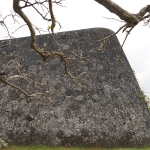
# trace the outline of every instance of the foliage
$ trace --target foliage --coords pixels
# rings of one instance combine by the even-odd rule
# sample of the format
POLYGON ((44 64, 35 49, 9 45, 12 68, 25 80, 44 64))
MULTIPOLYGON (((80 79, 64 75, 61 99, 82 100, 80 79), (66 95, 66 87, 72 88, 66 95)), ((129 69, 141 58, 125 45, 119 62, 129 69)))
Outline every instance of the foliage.
MULTIPOLYGON (((145 91, 140 91, 142 92, 138 95, 139 98, 143 100, 143 101, 147 103, 148 108, 150 111, 150 97, 148 96, 149 95, 144 92, 145 91)), ((139 83, 138 79, 137 78, 134 70, 132 70, 133 72, 133 74, 137 82, 139 83)))

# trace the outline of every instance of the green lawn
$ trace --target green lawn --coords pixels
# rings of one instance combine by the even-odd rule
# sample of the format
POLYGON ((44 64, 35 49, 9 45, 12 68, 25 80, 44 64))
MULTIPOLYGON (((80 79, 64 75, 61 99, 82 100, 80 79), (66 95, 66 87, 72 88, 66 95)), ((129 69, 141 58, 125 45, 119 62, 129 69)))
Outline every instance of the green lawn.
POLYGON ((97 148, 99 147, 95 148, 90 148, 76 147, 71 148, 63 147, 51 147, 37 146, 21 146, 23 147, 17 146, 11 146, 7 148, 1 148, 4 150, 150 150, 150 146, 148 149, 148 147, 136 148, 97 148))

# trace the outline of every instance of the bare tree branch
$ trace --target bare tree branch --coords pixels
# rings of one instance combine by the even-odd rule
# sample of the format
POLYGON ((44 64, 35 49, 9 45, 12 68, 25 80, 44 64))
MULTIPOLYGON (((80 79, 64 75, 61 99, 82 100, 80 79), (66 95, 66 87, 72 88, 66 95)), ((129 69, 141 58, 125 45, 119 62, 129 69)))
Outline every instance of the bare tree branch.
POLYGON ((51 28, 52 35, 54 36, 54 30, 56 23, 55 18, 53 12, 52 6, 52 2, 53 1, 49 0, 49 8, 52 21, 51 28))
POLYGON ((120 19, 125 21, 125 22, 129 23, 131 27, 137 24, 140 20, 138 17, 138 16, 135 15, 130 13, 122 8, 121 7, 110 0, 94 0, 105 7, 111 12, 115 14, 120 17, 120 19))
MULTIPOLYGON (((88 59, 83 56, 82 57, 82 52, 78 55, 73 52, 72 49, 68 49, 69 54, 67 54, 67 55, 62 52, 62 48, 56 40, 54 34, 54 29, 56 25, 57 22, 61 28, 60 24, 55 18, 55 16, 53 10, 53 4, 57 5, 62 6, 62 0, 13 0, 13 8, 16 13, 16 14, 10 13, 12 14, 8 15, 1 20, 0 19, 0 24, 7 32, 9 37, 11 38, 11 35, 8 27, 6 24, 5 19, 11 16, 14 22, 15 23, 19 23, 18 19, 16 18, 18 17, 24 20, 25 24, 24 25, 20 25, 15 29, 13 33, 24 26, 27 25, 28 28, 30 32, 31 37, 30 44, 30 48, 31 48, 40 55, 43 59, 43 61, 45 61, 52 56, 59 57, 62 61, 63 66, 66 73, 72 80, 73 82, 82 87, 87 82, 80 77, 84 74, 84 72, 78 68, 77 62, 76 64, 76 59, 88 59), (30 7, 35 10, 38 15, 44 20, 49 22, 50 20, 52 25, 48 27, 48 31, 51 35, 53 40, 57 47, 55 50, 47 49, 45 42, 43 45, 37 46, 36 43, 36 35, 35 31, 38 30, 40 34, 44 31, 43 30, 35 25, 32 24, 32 20, 30 20, 28 16, 25 14, 23 10, 28 7, 30 7), (19 3, 22 2, 21 4, 19 3)), ((96 50, 103 50, 105 46, 108 39, 117 34, 122 30, 122 31, 127 33, 121 47, 121 54, 122 52, 122 48, 129 34, 133 29, 135 26, 139 24, 139 22, 144 21, 144 25, 149 25, 150 21, 150 5, 148 5, 144 7, 136 14, 134 14, 130 13, 121 7, 110 0, 93 0, 95 1, 101 5, 102 5, 111 12, 117 15, 121 20, 121 22, 125 22, 125 24, 119 28, 116 32, 112 34, 107 37, 105 37, 100 33, 98 33, 100 38, 100 40, 95 41, 98 42, 102 42, 100 46, 101 47, 96 48, 96 50)), ((24 81, 28 82, 28 87, 30 87, 32 83, 36 83, 28 77, 29 74, 24 76, 16 65, 16 70, 18 70, 19 74, 20 75, 16 75, 12 74, 8 77, 7 73, 3 70, 1 66, 0 71, 0 82, 4 82, 3 83, 13 87, 22 92, 28 97, 35 96, 43 95, 45 93, 39 92, 34 92, 37 94, 29 94, 26 90, 22 89, 21 84, 20 85, 16 84, 16 85, 10 80, 16 80, 21 83, 24 81)), ((3 48, 7 46, 7 45, 3 44, 5 45, 0 45, 0 48, 3 48)), ((1 12, 0 14, 0 18, 1 16, 1 12)), ((3 60, 2 63, 3 65, 3 60)), ((9 61, 8 64, 9 66, 9 61)))
POLYGON ((148 12, 150 12, 150 5, 148 5, 140 10, 139 13, 135 14, 130 13, 122 8, 121 7, 110 0, 94 0, 105 7, 111 12, 115 14, 119 17, 120 17, 120 19, 125 21, 126 23, 126 27, 124 31, 129 27, 133 27, 137 25, 141 20, 143 20, 144 15, 148 12))

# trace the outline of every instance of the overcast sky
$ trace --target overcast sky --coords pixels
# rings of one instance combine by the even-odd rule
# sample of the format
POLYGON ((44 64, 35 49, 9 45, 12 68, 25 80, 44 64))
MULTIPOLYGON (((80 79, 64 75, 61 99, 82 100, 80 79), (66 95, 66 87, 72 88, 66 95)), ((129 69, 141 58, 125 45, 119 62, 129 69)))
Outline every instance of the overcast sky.
MULTIPOLYGON (((60 22, 62 26, 62 30, 59 30, 58 25, 54 32, 58 32, 74 30, 89 28, 99 27, 108 28, 116 32, 123 24, 119 22, 112 19, 106 19, 103 17, 110 18, 114 18, 118 19, 118 17, 110 12, 102 6, 97 3, 93 0, 64 0, 63 5, 67 7, 62 7, 54 6, 54 12, 56 19, 60 22)), ((123 48, 126 55, 132 68, 135 72, 141 88, 143 90, 150 95, 150 27, 142 25, 145 23, 141 23, 134 28, 127 40, 123 48)), ((128 11, 132 13, 136 13, 145 6, 150 4, 150 0, 112 0, 116 3, 128 11)), ((38 25, 36 26, 41 27, 46 31, 48 24, 47 22, 42 22, 42 20, 34 14, 34 12, 28 9, 24 12, 28 14, 33 21, 33 24, 38 25)), ((12 10, 12 0, 1 0, 0 5, 1 12, 5 14, 12 10)), ((29 32, 27 27, 23 27, 12 36, 17 37, 29 36, 29 32)), ((16 26, 12 20, 7 20, 6 24, 8 24, 11 31, 14 31, 16 26)), ((0 40, 4 39, 7 35, 3 28, 0 27, 0 40)), ((117 36, 121 44, 126 34, 121 33, 117 35, 117 36)))

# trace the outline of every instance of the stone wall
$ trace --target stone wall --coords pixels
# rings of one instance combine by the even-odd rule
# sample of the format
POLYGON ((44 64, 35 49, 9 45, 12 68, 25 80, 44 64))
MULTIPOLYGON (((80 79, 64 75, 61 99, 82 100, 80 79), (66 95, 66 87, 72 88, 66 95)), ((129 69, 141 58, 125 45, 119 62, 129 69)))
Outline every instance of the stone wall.
MULTIPOLYGON (((65 73, 62 61, 55 58, 48 59, 43 65, 41 57, 29 48, 30 37, 15 39, 11 42, 14 44, 6 48, 0 49, 0 54, 1 60, 4 53, 9 54, 15 51, 15 53, 21 57, 20 61, 21 71, 25 73, 36 67, 38 68, 36 73, 43 83, 44 82, 49 83, 51 89, 54 93, 50 98, 50 102, 37 100, 29 98, 18 92, 12 88, 1 83, 0 86, 0 136, 10 144, 21 145, 35 145, 40 144, 44 145, 81 146, 94 146, 109 147, 150 145, 150 116, 146 104, 141 97, 141 91, 125 55, 121 55, 120 45, 117 38, 114 37, 107 41, 103 50, 98 50, 102 44, 94 41, 99 40, 103 34, 104 37, 113 33, 110 29, 96 28, 93 29, 89 29, 76 31, 57 33, 55 37, 64 53, 68 54, 70 49, 77 54, 81 54, 87 58, 77 62, 80 69, 86 73, 81 77, 87 81, 87 89, 82 88, 74 83, 65 73), (122 62, 117 60, 121 58, 122 62)), ((46 41, 47 45, 47 49, 53 50, 58 48, 50 35, 41 35, 37 37, 37 45, 43 45, 46 41)), ((6 43, 9 41, 0 41, 0 43, 6 43)))

